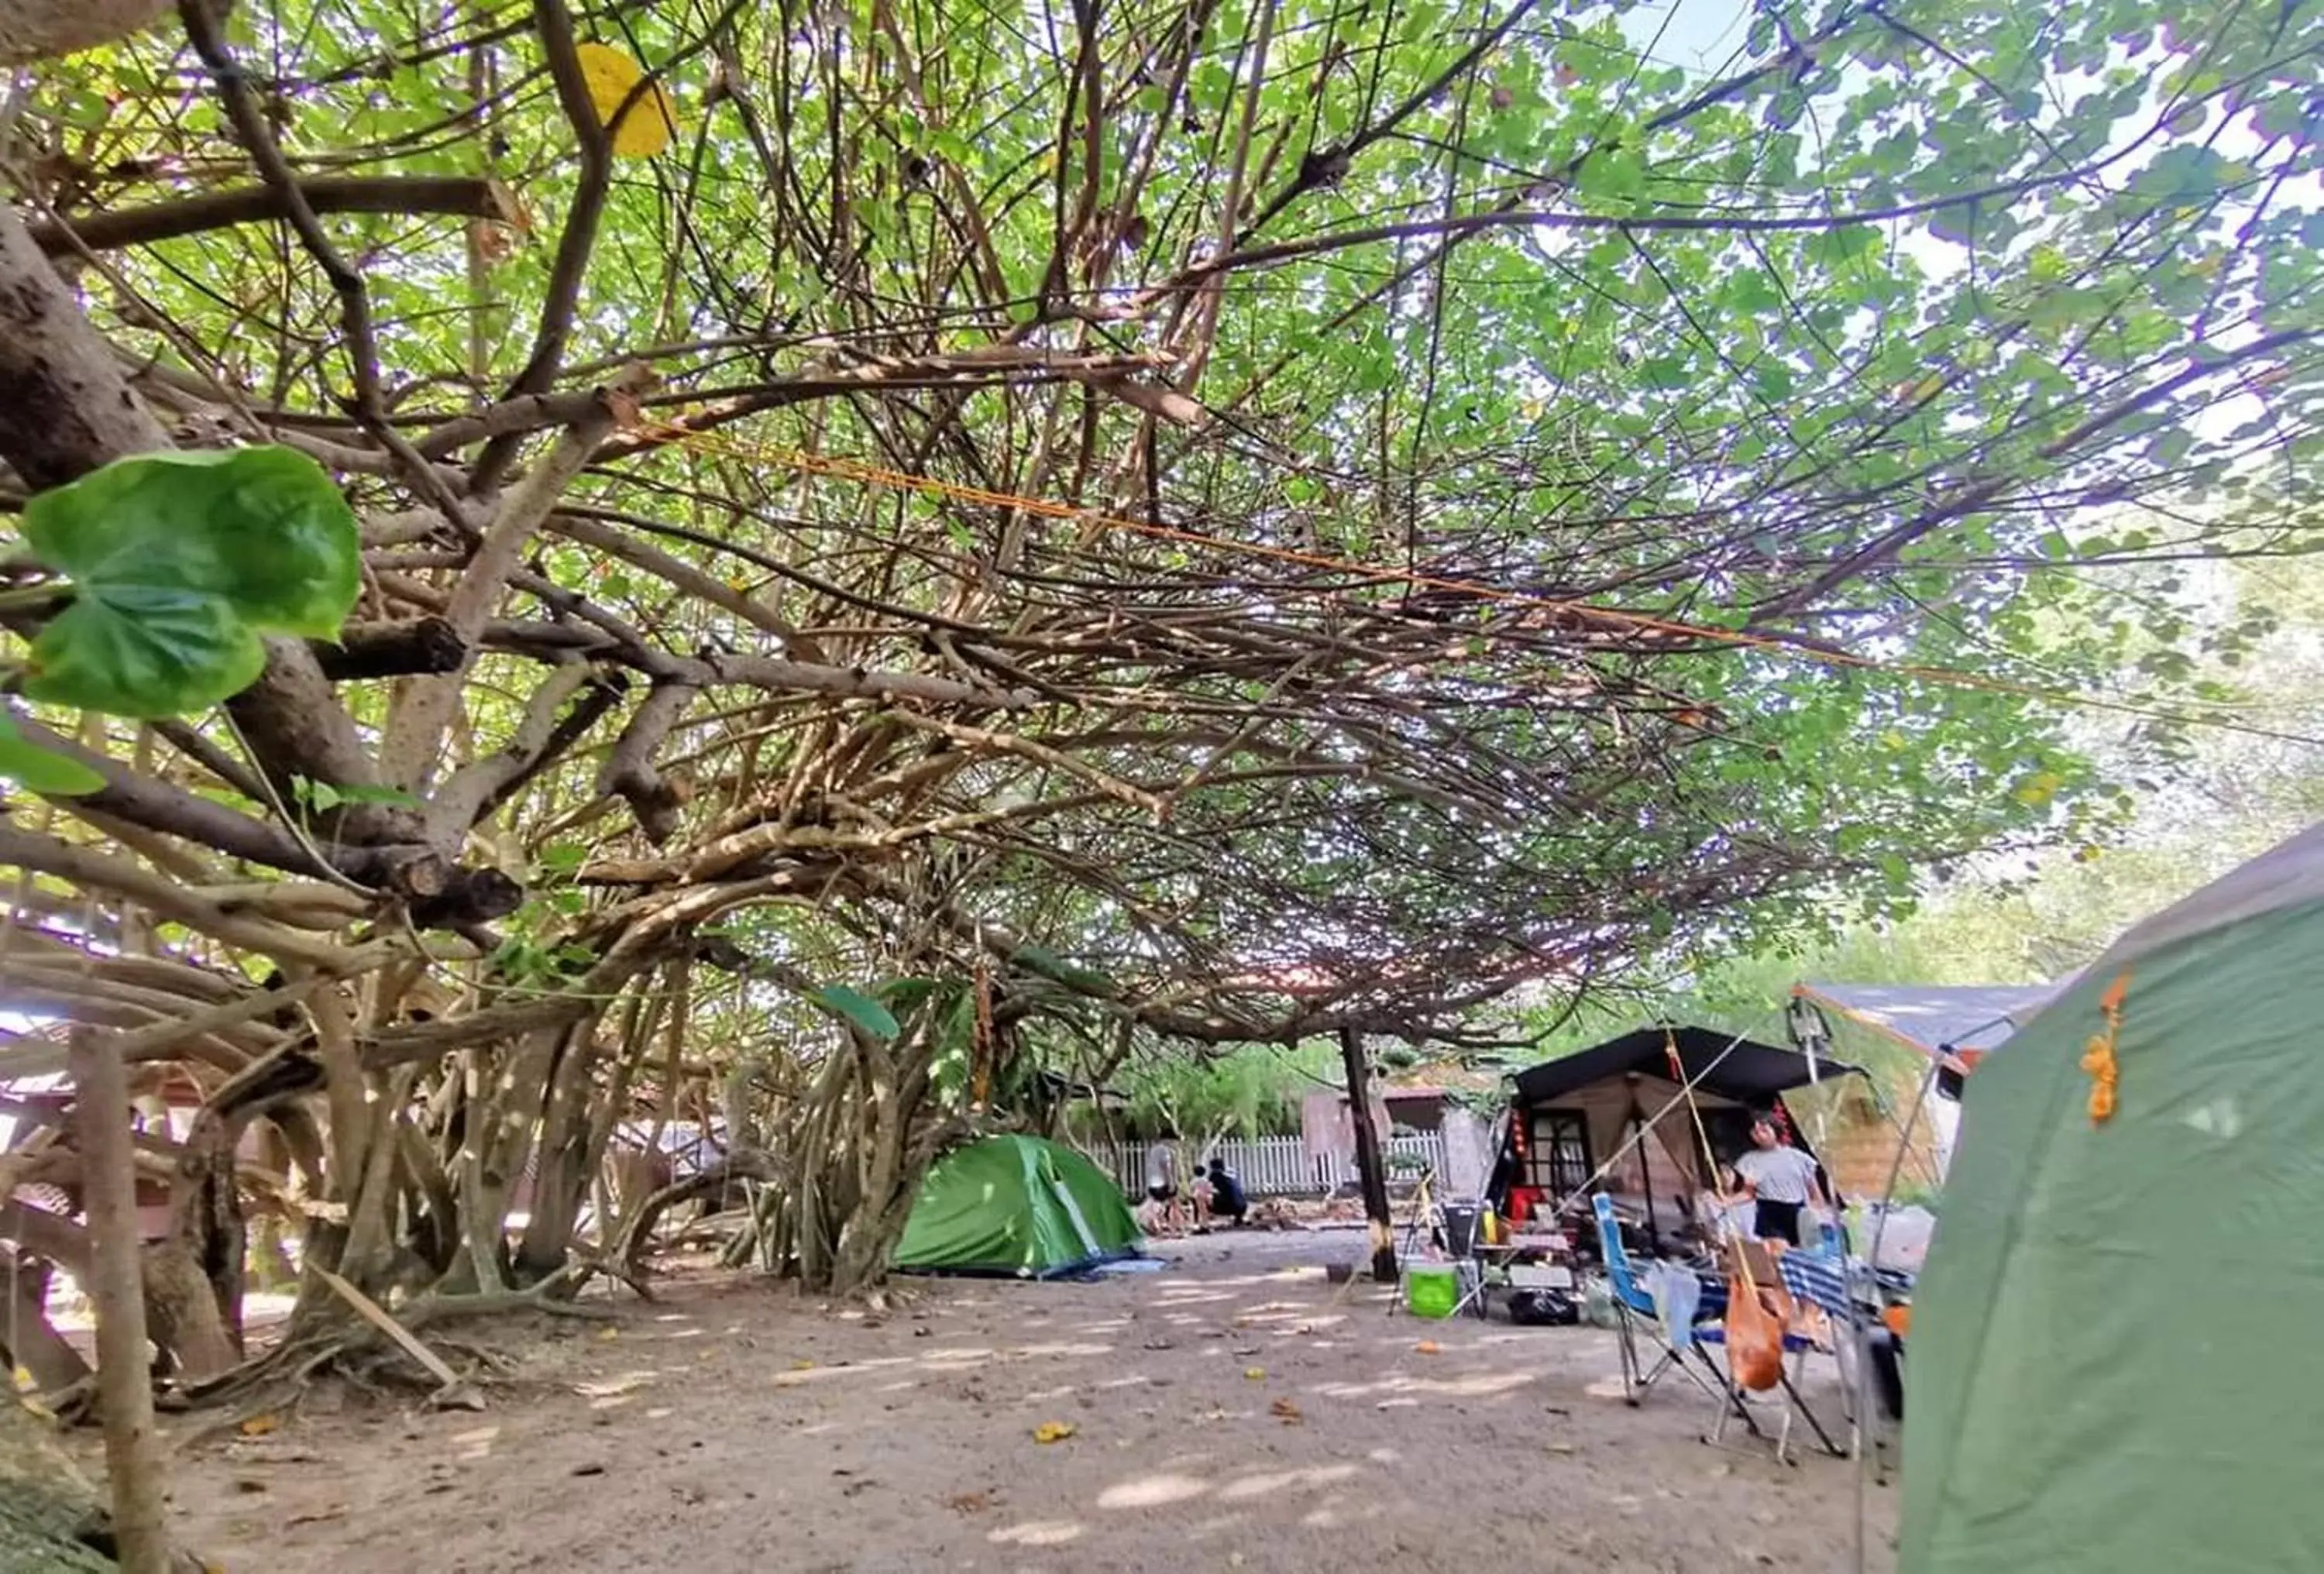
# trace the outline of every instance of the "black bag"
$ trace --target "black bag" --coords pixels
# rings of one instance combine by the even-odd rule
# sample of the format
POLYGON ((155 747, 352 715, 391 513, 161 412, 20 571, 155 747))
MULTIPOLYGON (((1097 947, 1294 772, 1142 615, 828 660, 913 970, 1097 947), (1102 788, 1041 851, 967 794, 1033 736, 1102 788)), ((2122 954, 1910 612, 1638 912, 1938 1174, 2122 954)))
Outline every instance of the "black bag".
POLYGON ((1581 1321, 1579 1306, 1570 1295, 1560 1290, 1526 1288, 1512 1291, 1508 1298, 1509 1315, 1513 1323, 1522 1326, 1574 1326, 1581 1321))

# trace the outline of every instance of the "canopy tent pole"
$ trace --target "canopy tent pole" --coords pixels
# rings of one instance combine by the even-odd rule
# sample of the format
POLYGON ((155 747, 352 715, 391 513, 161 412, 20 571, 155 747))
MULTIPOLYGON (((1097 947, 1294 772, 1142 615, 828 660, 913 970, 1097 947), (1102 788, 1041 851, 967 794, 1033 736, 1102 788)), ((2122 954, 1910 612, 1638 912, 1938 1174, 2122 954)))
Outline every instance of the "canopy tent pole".
POLYGON ((1637 1146, 1642 1188, 1646 1200, 1647 1233, 1654 1251, 1658 1257, 1664 1249, 1655 1212, 1653 1184, 1648 1159, 1648 1146, 1643 1139, 1646 1129, 1642 1108, 1634 1092, 1628 1116, 1629 1122, 1639 1137, 1637 1146))

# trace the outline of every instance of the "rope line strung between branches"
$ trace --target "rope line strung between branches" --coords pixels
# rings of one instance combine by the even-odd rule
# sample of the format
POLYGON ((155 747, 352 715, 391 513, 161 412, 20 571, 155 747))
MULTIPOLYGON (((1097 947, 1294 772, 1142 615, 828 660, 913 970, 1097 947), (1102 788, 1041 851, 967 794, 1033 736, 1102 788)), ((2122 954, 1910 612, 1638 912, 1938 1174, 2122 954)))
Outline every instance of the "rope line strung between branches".
POLYGON ((1883 675, 2183 725, 2206 727, 2278 741, 2324 747, 2324 739, 2229 718, 2189 713, 2065 688, 2026 683, 1967 669, 1901 662, 1784 639, 1499 587, 1471 579, 1373 566, 1307 550, 1239 540, 1103 512, 1094 509, 899 471, 858 460, 807 454, 795 449, 746 444, 670 423, 648 421, 637 429, 644 436, 665 444, 890 490, 915 492, 1167 541, 1343 574, 1382 584, 1443 591, 1514 606, 1542 610, 1607 627, 1693 640, 1804 661, 1836 669, 1883 675))

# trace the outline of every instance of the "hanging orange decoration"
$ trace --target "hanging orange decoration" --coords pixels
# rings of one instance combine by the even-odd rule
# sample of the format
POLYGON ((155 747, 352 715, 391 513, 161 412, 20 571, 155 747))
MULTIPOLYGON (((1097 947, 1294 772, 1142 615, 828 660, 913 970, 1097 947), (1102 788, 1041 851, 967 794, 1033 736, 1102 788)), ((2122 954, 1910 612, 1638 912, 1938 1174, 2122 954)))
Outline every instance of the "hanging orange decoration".
POLYGON ((646 76, 638 62, 625 52, 602 43, 583 43, 575 50, 593 104, 602 123, 608 126, 610 149, 616 157, 652 157, 665 150, 676 134, 676 121, 670 102, 658 82, 640 87, 646 76))
POLYGON ((2111 1118, 2116 1109, 2118 1072, 2116 1048, 2121 1026, 2122 1008, 2132 976, 2127 971, 2116 978, 2102 997, 2099 1005, 2107 1026, 2089 1040, 2080 1063, 2082 1070, 2090 1076, 2092 1084, 2088 1102, 2088 1113, 2093 1124, 2102 1124, 2111 1118))

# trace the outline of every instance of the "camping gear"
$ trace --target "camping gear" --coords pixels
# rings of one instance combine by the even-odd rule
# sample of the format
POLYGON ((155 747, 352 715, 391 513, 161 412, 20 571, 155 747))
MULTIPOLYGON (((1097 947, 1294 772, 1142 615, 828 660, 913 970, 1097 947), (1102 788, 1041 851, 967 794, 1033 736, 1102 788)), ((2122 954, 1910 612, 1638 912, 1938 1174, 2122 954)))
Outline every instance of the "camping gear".
POLYGON ((1142 1242, 1128 1205, 1112 1182, 1084 1156, 1060 1145, 1024 1135, 1003 1135, 975 1141, 949 1153, 930 1169, 891 1260, 897 1271, 1049 1278, 1085 1271, 1098 1263, 1138 1255, 1142 1242))
POLYGON ((1959 1150, 1911 1321, 1912 1404, 1905 1413, 1902 1574, 2315 1569, 2324 1544, 2324 1498, 2312 1489, 2313 1441, 2324 1373, 2305 1359, 2324 1271, 2316 1223, 2324 1214, 2324 1079, 2316 1069, 2324 985, 2324 825, 2309 830, 2132 930, 1968 1080, 1959 1150), (2110 1062, 2114 1100, 2107 1118, 2095 1118, 2091 1097, 2110 1062))
POLYGON ((1452 1266, 1415 1266, 1405 1270, 1402 1303, 1413 1315, 1432 1320, 1446 1320, 1454 1315, 1463 1299, 1458 1274, 1452 1266))
MULTIPOLYGON (((1949 1054, 1974 1062, 2002 1045, 2061 992, 2070 980, 2042 985, 1904 986, 1803 983, 1794 986, 1794 999, 1829 1008, 1853 1023, 1938 1063, 1949 1054)), ((1941 1091, 1958 1099, 1961 1083, 1956 1075, 1941 1091)))
POLYGON ((1814 1156, 1784 1108, 1782 1093, 1826 1079, 1858 1073, 1854 1067, 1700 1026, 1665 1026, 1641 1028, 1590 1049, 1533 1066, 1514 1077, 1509 1137, 1497 1172, 1497 1201, 1526 1204, 1527 1217, 1553 1220, 1580 1207, 1581 1195, 1603 1189, 1637 1201, 1655 1245, 1687 1221, 1688 1201, 1715 1183, 1714 1165, 1748 1147, 1750 1124, 1761 1114, 1772 1115, 1800 1148, 1814 1156), (1545 1201, 1513 1196, 1535 1189, 1545 1201))
POLYGON ((1568 1292, 1554 1289, 1519 1288, 1511 1291, 1507 1299, 1508 1314, 1512 1324, 1530 1327, 1572 1326, 1581 1321, 1581 1309, 1568 1292))

